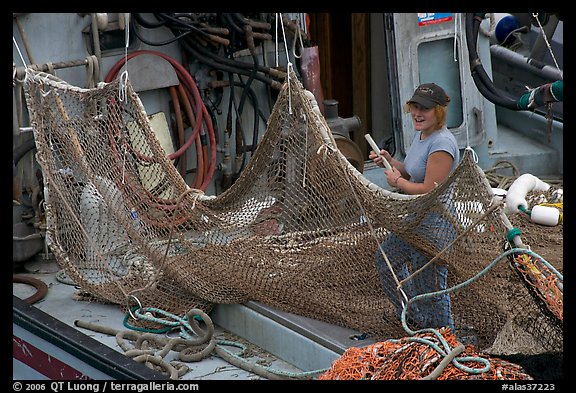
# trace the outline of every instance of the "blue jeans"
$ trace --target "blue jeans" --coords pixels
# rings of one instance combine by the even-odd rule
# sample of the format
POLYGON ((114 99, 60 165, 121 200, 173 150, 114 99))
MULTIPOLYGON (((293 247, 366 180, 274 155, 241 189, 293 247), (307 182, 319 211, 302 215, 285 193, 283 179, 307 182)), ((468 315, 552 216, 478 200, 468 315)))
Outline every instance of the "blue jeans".
MULTIPOLYGON (((447 292, 439 295, 425 297, 417 301, 411 303, 406 313, 406 319, 409 327, 416 326, 418 329, 448 327, 454 332, 454 325, 451 310, 450 296, 447 292)), ((395 234, 390 233, 381 244, 381 248, 387 256, 394 273, 399 281, 403 280, 427 263, 431 259, 417 250, 395 234)), ((447 289, 448 269, 435 261, 424 270, 403 283, 401 287, 408 299, 424 294, 447 289)), ((456 232, 450 223, 438 213, 427 214, 416 229, 419 235, 437 247, 438 252, 445 248, 456 236, 456 232)), ((403 308, 402 303, 407 304, 406 300, 397 290, 397 285, 379 248, 376 253, 376 266, 384 291, 396 308, 397 314, 399 318, 403 308)))

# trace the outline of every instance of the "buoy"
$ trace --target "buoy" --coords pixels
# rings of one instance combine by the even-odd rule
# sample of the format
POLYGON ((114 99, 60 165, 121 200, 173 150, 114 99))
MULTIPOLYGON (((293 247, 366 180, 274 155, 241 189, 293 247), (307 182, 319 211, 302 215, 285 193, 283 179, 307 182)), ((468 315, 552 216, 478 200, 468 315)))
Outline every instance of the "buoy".
POLYGON ((544 182, 532 174, 527 173, 518 177, 509 188, 506 194, 505 203, 505 214, 513 214, 528 208, 528 203, 525 196, 531 191, 548 191, 550 185, 544 182))
POLYGON ((495 32, 495 36, 498 43, 502 45, 509 45, 516 41, 516 37, 514 37, 513 33, 519 30, 521 26, 516 17, 510 14, 503 14, 501 19, 496 23, 495 32))
POLYGON ((551 226, 556 226, 562 219, 559 210, 553 207, 537 205, 532 208, 530 216, 531 221, 538 224, 542 225, 551 226))

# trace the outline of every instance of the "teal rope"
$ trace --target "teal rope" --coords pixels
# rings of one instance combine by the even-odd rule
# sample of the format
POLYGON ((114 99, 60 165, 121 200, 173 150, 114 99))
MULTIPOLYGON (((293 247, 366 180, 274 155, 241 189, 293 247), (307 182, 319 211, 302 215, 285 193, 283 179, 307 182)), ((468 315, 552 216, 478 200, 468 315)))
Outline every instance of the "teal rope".
POLYGON ((529 215, 531 215, 531 210, 527 209, 522 205, 520 205, 519 204, 518 209, 521 211, 529 215))
MULTIPOLYGON (((148 307, 142 312, 140 306, 134 306, 131 310, 136 316, 143 320, 163 325, 169 325, 165 328, 159 329, 151 329, 139 327, 129 324, 128 320, 131 312, 127 312, 124 319, 124 326, 130 329, 143 332, 154 333, 165 333, 175 327, 183 325, 190 329, 192 328, 188 324, 186 316, 181 318, 157 308, 148 307), (171 318, 179 319, 178 321, 172 322, 146 314, 155 312, 171 318)), ((202 322, 202 318, 198 315, 194 315, 194 319, 202 322)))
MULTIPOLYGON (((131 312, 127 312, 125 316, 123 321, 123 325, 129 329, 142 332, 152 333, 156 333, 161 334, 166 332, 170 330, 170 326, 162 329, 151 329, 138 327, 130 324, 128 321, 131 312)), ((136 310, 140 308, 139 306, 136 306, 131 309, 132 312, 136 312, 136 310)))
MULTIPOLYGON (((244 345, 240 343, 232 341, 224 340, 216 340, 217 344, 221 346, 231 346, 242 349, 239 355, 234 355, 240 357, 244 354, 245 354, 247 347, 244 345)), ((224 349, 227 352, 232 353, 224 349)))
POLYGON ((521 230, 518 228, 511 228, 506 234, 506 239, 509 243, 513 244, 513 240, 515 236, 520 236, 521 234, 521 230))
MULTIPOLYGON (((294 379, 311 379, 318 376, 323 373, 329 370, 329 368, 310 371, 304 372, 289 372, 283 371, 269 367, 260 365, 256 363, 252 363, 252 367, 257 367, 265 371, 276 375, 288 377, 294 379)), ((229 356, 235 358, 239 362, 247 364, 248 362, 246 359, 231 352, 224 348, 223 346, 234 346, 242 348, 241 355, 247 349, 242 345, 234 342, 226 341, 218 341, 217 344, 218 349, 225 352, 229 356)))

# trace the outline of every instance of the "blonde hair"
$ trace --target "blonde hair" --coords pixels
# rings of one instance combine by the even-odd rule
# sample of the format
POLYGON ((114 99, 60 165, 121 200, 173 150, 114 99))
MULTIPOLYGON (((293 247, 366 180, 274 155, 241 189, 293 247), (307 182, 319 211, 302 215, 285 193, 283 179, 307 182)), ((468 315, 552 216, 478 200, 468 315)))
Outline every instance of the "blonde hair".
MULTIPOLYGON (((438 104, 433 107, 435 113, 436 121, 434 129, 437 130, 442 128, 446 123, 447 116, 448 110, 448 106, 443 106, 438 104)), ((405 113, 410 113, 410 102, 406 102, 404 105, 404 109, 405 113)), ((447 101, 448 103, 450 99, 448 97, 447 101)))

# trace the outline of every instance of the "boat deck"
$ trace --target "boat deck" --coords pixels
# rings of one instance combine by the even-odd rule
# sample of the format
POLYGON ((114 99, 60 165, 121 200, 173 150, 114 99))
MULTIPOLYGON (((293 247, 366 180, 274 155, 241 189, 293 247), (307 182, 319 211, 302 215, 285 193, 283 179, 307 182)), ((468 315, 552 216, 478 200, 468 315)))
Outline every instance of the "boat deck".
MULTIPOLYGON (((248 302, 247 304, 217 305, 210 315, 215 327, 213 336, 220 350, 230 354, 232 363, 213 351, 199 361, 183 363, 190 369, 178 378, 184 380, 240 380, 277 379, 310 379, 316 377, 349 347, 371 344, 370 340, 357 340, 362 333, 307 318, 279 311, 256 302, 248 302)), ((49 336, 68 335, 68 341, 81 342, 86 351, 104 355, 100 361, 123 362, 128 369, 117 375, 117 379, 156 379, 169 378, 166 373, 151 370, 129 359, 124 359, 124 352, 113 335, 98 330, 117 332, 129 330, 124 323, 126 316, 118 305, 82 300, 77 300, 78 290, 73 284, 62 279, 62 275, 55 261, 43 259, 40 254, 33 260, 25 263, 15 274, 40 280, 45 283, 48 289, 44 297, 30 305, 24 302, 36 293, 36 289, 27 283, 13 282, 14 304, 14 351, 19 352, 19 341, 30 339, 30 325, 40 321, 50 331, 49 336), (16 308, 20 309, 23 316, 17 318, 16 308), (96 327, 90 330, 76 325, 96 327)), ((24 365, 15 358, 13 379, 44 379, 53 378, 24 365)), ((163 359, 169 362, 176 360, 177 352, 171 350, 163 359)), ((89 378, 111 378, 96 373, 89 378)), ((48 342, 38 343, 39 347, 53 345, 48 342)), ((49 353, 50 348, 39 349, 49 353)), ((50 337, 46 341, 51 341, 58 338, 50 337)))

